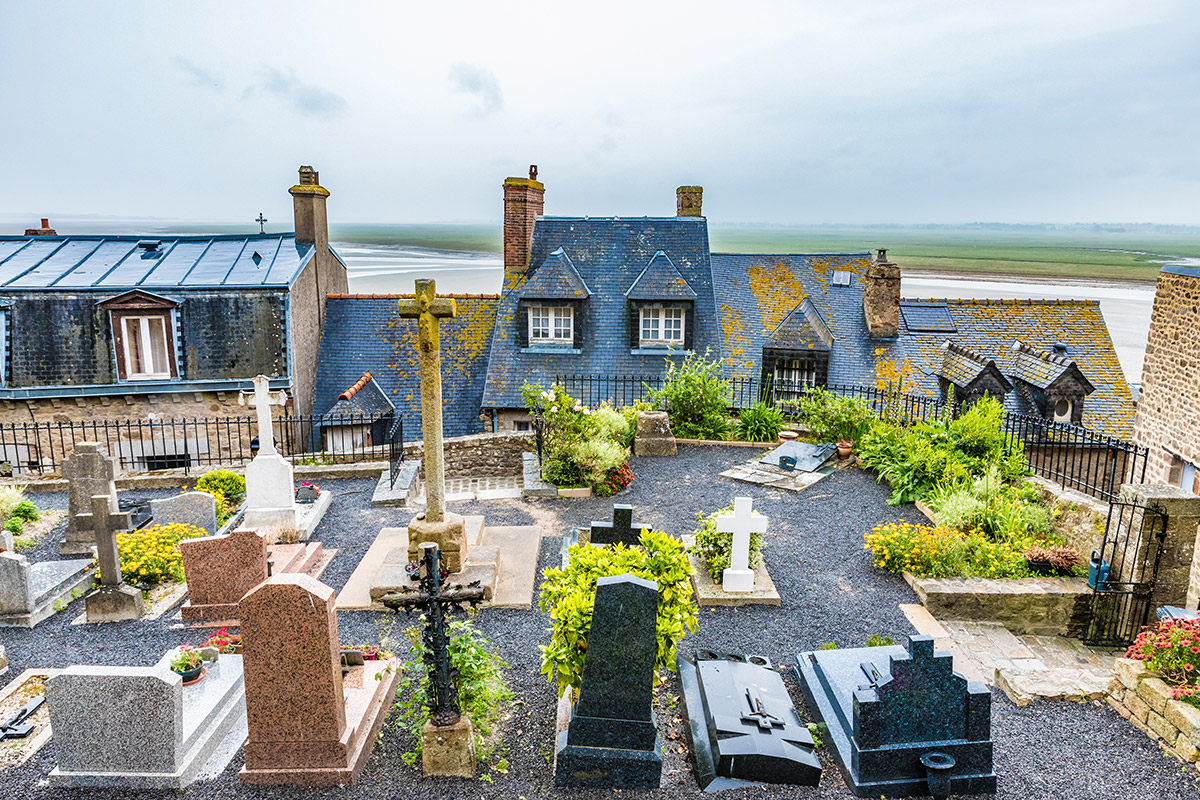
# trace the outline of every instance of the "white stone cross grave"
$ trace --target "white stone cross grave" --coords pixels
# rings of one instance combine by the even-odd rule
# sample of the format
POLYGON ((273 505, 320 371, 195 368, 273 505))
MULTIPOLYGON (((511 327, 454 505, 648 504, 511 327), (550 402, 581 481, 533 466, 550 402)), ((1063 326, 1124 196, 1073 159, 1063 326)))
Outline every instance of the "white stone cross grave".
POLYGON ((286 405, 287 395, 282 391, 271 393, 269 387, 269 378, 261 374, 253 378, 254 393, 239 393, 239 403, 252 405, 256 409, 259 452, 246 468, 246 509, 242 524, 243 527, 259 530, 297 530, 297 509, 295 501, 294 477, 292 465, 275 449, 272 424, 271 405, 286 405))
POLYGON ((754 588, 754 571, 749 566, 750 537, 752 533, 765 533, 768 521, 766 517, 752 515, 752 498, 736 497, 734 501, 734 513, 717 516, 717 532, 732 533, 731 566, 723 571, 722 588, 727 592, 752 592, 754 588))
POLYGON ((243 406, 249 404, 255 408, 257 416, 256 424, 259 443, 259 455, 273 455, 277 453, 274 443, 272 418, 270 405, 286 406, 287 394, 282 390, 272 394, 269 389, 269 377, 260 374, 251 380, 254 386, 253 392, 239 392, 239 404, 243 406))

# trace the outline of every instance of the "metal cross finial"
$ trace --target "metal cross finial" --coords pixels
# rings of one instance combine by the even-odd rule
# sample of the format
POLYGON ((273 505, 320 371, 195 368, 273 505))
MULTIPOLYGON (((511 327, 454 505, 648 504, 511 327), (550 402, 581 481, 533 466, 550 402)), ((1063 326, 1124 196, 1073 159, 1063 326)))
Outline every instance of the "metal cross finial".
POLYGON ((261 211, 255 221, 260 224, 260 233, 265 233, 265 224, 268 220, 264 217, 261 211))

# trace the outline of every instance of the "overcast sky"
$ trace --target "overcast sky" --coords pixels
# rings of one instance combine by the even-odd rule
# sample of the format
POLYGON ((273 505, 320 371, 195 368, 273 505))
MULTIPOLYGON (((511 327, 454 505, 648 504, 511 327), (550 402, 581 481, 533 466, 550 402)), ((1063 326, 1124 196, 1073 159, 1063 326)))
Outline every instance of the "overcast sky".
POLYGON ((677 184, 703 184, 705 213, 712 221, 790 223, 1113 221, 1200 224, 1200 57, 1196 50, 1200 3, 1145 0, 747 2, 411 2, 63 3, 0 2, 0 214, 38 216, 78 214, 173 218, 185 221, 249 221, 260 211, 287 222, 296 166, 310 163, 320 171, 332 222, 500 221, 502 180, 539 164, 548 214, 672 215, 677 184))

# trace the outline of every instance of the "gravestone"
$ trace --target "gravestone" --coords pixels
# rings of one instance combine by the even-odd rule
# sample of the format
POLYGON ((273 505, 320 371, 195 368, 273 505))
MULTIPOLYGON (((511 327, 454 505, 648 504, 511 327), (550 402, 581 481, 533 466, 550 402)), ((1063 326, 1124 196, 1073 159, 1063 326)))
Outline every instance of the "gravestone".
POLYGON ((31 564, 23 554, 12 552, 0 553, 0 626, 31 627, 55 613, 55 606, 69 601, 73 592, 86 589, 92 583, 92 559, 52 560, 31 564))
POLYGON ((698 651, 693 662, 678 654, 676 660, 700 786, 704 792, 740 788, 760 783, 818 786, 822 771, 812 736, 797 713, 781 677, 765 656, 698 651))
POLYGON ((952 655, 935 651, 932 636, 909 636, 908 645, 808 652, 797 655, 795 668, 808 708, 828 725, 828 740, 847 783, 858 797, 876 797, 884 793, 891 797, 990 793, 996 790, 990 724, 990 693, 984 683, 969 681, 954 672, 952 655))
POLYGON ((819 468, 836 453, 836 444, 831 443, 821 444, 814 444, 796 441, 785 441, 760 459, 761 463, 779 467, 783 458, 792 459, 791 469, 806 472, 811 472, 819 468))
POLYGON ((305 574, 278 574, 251 590, 239 604, 245 673, 248 734, 240 780, 248 784, 325 786, 352 783, 361 771, 392 703, 400 665, 395 657, 348 668, 343 678, 333 590, 305 574))
POLYGON ((223 620, 237 619, 238 604, 245 594, 268 578, 268 546, 265 539, 254 530, 238 529, 224 536, 199 538, 181 541, 179 546, 182 553, 188 589, 188 601, 181 607, 181 618, 186 621, 223 620))
POLYGON ((218 531, 215 498, 210 494, 198 491, 190 491, 168 498, 149 501, 154 525, 185 524, 204 529, 210 537, 218 531))
POLYGON ((184 687, 180 675, 170 670, 169 663, 175 651, 170 651, 153 667, 103 666, 72 666, 47 680, 46 693, 57 763, 49 778, 52 787, 105 787, 139 789, 179 789, 196 780, 202 772, 213 773, 222 771, 245 738, 242 656, 228 654, 205 666, 205 677, 196 684, 184 687))
POLYGON ((13 552, 14 547, 13 542, 13 537, 11 531, 4 530, 0 532, 0 552, 13 552))
POLYGON ((591 521, 590 526, 590 544, 611 544, 619 542, 629 546, 638 546, 642 529, 650 526, 632 522, 633 509, 631 505, 621 504, 613 504, 613 521, 591 521))
POLYGON ((129 516, 127 512, 115 513, 110 510, 109 497, 102 495, 92 497, 92 512, 88 516, 94 532, 100 576, 99 587, 86 598, 86 616, 89 623, 111 622, 138 619, 144 614, 145 608, 142 592, 123 583, 115 534, 129 529, 129 516))
POLYGON ((752 498, 735 497, 733 515, 718 515, 716 523, 716 531, 732 533, 731 557, 730 566, 723 571, 722 580, 722 589, 727 592, 754 592, 754 571, 749 565, 750 537, 752 533, 765 533, 768 521, 766 517, 752 515, 752 498))
POLYGON ((635 456, 672 456, 677 454, 677 444, 671 430, 667 411, 644 411, 638 413, 636 418, 633 451, 635 456))
POLYGON ((295 531, 298 527, 293 467, 276 449, 271 414, 271 405, 285 405, 288 399, 283 391, 272 394, 269 388, 269 377, 259 374, 253 380, 254 392, 239 394, 239 402, 252 405, 256 411, 256 428, 260 447, 258 453, 246 468, 246 508, 243 519, 244 527, 265 531, 295 531))
POLYGON ((558 734, 554 778, 555 786, 633 789, 658 788, 662 767, 661 747, 652 706, 652 686, 657 647, 657 583, 628 574, 598 579, 578 702, 572 709, 568 729, 558 734))
POLYGON ((63 543, 58 547, 62 555, 82 555, 91 553, 95 543, 94 535, 87 516, 92 511, 91 498, 97 495, 108 495, 110 511, 115 512, 119 511, 115 481, 118 465, 97 442, 80 442, 75 445, 71 453, 63 460, 60 470, 62 477, 68 481, 68 521, 63 543))

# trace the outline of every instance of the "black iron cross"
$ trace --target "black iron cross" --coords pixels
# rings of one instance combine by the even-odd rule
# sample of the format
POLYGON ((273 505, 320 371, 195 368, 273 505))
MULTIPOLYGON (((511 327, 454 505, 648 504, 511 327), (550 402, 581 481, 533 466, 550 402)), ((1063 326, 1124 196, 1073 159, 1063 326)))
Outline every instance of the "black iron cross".
POLYGON ((260 233, 265 233, 265 224, 268 220, 263 216, 262 212, 260 212, 256 220, 254 220, 260 224, 260 233))
POLYGON ((44 695, 30 701, 23 707, 10 719, 0 724, 0 740, 15 738, 26 738, 36 726, 32 723, 21 725, 23 721, 29 718, 44 703, 45 699, 44 695))
POLYGON ((457 692, 452 683, 452 675, 448 655, 447 618, 452 611, 463 611, 463 602, 474 606, 484 599, 484 591, 476 580, 466 587, 459 585, 444 586, 441 581, 449 574, 441 567, 441 555, 435 543, 421 543, 422 561, 408 565, 407 569, 412 579, 419 581, 419 590, 408 588, 384 596, 381 601, 388 608, 409 613, 415 608, 426 611, 426 624, 423 636, 426 650, 425 661, 431 672, 427 701, 433 723, 440 726, 452 725, 460 720, 461 714, 457 692))
POLYGON ((590 525, 590 543, 595 544, 610 544, 616 542, 621 542, 629 546, 637 545, 640 539, 641 529, 648 527, 632 521, 633 509, 631 505, 613 504, 613 522, 601 521, 593 521, 590 525))
POLYGON ((746 697, 751 712, 741 715, 741 721, 756 724, 760 730, 769 731, 774 727, 783 728, 785 724, 782 720, 766 711, 762 698, 752 692, 751 688, 746 688, 746 697))

